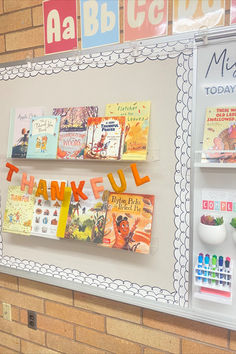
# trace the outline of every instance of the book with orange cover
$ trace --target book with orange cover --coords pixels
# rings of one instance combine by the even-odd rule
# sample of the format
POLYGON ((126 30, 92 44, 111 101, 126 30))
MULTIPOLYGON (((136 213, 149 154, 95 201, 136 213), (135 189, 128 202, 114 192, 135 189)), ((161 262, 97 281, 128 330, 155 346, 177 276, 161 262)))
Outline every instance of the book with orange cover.
POLYGON ((85 149, 84 158, 85 159, 119 160, 121 158, 123 151, 124 136, 125 124, 125 117, 119 116, 114 117, 89 117, 87 124, 87 140, 85 149))
POLYGON ((126 250, 139 253, 148 254, 150 250, 151 235, 154 203, 154 196, 152 195, 122 193, 110 193, 108 200, 108 208, 102 246, 106 247, 115 248, 126 250))

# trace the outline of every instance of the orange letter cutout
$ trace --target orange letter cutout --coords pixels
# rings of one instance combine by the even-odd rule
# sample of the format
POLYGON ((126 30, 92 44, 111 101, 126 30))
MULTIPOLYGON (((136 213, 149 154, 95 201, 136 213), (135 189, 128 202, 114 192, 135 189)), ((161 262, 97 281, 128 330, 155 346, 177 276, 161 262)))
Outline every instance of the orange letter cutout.
POLYGON ((22 175, 21 187, 21 191, 24 191, 26 186, 28 186, 28 193, 31 194, 32 194, 34 185, 34 177, 32 176, 30 176, 30 180, 28 182, 27 179, 27 175, 28 174, 24 173, 22 175))
POLYGON ((52 200, 59 199, 57 200, 63 201, 64 197, 65 186, 65 182, 61 182, 60 190, 59 191, 59 186, 57 181, 51 181, 51 198, 52 200))
POLYGON ((87 200, 89 198, 82 192, 83 186, 84 188, 85 181, 80 181, 78 188, 76 186, 74 181, 72 181, 71 184, 71 186, 74 198, 75 201, 79 201, 79 195, 83 200, 87 200))
POLYGON ((36 197, 39 197, 41 195, 43 196, 45 200, 49 200, 48 199, 47 187, 46 180, 40 179, 40 181, 39 181, 36 193, 36 197))
POLYGON ((125 191, 127 186, 125 177, 122 169, 118 170, 117 172, 120 179, 121 185, 122 186, 118 187, 115 181, 112 173, 109 173, 107 176, 114 191, 117 192, 121 193, 125 191))
POLYGON ((97 186, 97 183, 103 183, 103 178, 101 177, 96 177, 98 178, 94 178, 90 179, 91 187, 92 187, 95 199, 96 199, 100 198, 100 194, 99 193, 104 191, 104 188, 103 184, 102 186, 97 186))
POLYGON ((15 166, 7 162, 6 165, 6 167, 10 169, 9 171, 6 179, 10 182, 12 178, 13 172, 14 172, 18 173, 19 169, 15 166))
POLYGON ((142 177, 144 178, 140 178, 137 168, 136 163, 134 163, 130 165, 133 175, 135 180, 136 186, 139 186, 148 182, 150 182, 150 178, 148 176, 142 177))

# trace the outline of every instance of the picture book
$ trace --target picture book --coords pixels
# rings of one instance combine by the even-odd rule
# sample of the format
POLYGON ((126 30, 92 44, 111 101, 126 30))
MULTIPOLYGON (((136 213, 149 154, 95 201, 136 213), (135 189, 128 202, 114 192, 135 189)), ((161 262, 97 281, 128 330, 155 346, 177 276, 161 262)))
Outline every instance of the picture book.
POLYGON ((225 163, 232 163, 236 162, 236 152, 232 152, 236 149, 236 106, 232 106, 228 107, 211 107, 207 108, 206 113, 205 126, 204 131, 202 161, 204 163, 208 162, 225 163))
POLYGON ((123 193, 110 193, 108 200, 108 203, 106 221, 102 246, 121 249, 139 253, 148 254, 150 249, 151 236, 154 202, 154 196, 152 195, 133 194, 123 193))
POLYGON ((61 117, 60 122, 59 137, 57 155, 57 159, 83 159, 84 151, 86 143, 87 121, 88 117, 97 117, 98 113, 98 106, 85 106, 83 107, 57 108, 53 108, 53 115, 59 116, 61 117))
POLYGON ((29 137, 30 125, 31 120, 33 117, 42 116, 44 113, 44 107, 27 107, 25 108, 17 108, 11 109, 10 127, 9 134, 9 138, 8 157, 17 158, 26 158, 29 137))
MULTIPOLYGON (((49 238, 57 239, 57 231, 60 212, 62 202, 58 200, 51 200, 51 180, 46 180, 47 186, 48 200, 46 200, 41 196, 35 198, 34 211, 32 223, 32 230, 31 234, 35 236, 39 236, 49 238)), ((67 185, 67 181, 58 181, 59 187, 61 182, 65 182, 67 185)))
POLYGON ((29 140, 27 154, 26 158, 45 159, 56 159, 57 153, 58 136, 59 132, 60 116, 45 116, 43 117, 37 117, 32 119, 30 127, 29 140))
POLYGON ((21 191, 21 186, 9 186, 8 190, 8 194, 5 211, 3 223, 3 230, 4 232, 21 234, 26 235, 30 235, 31 233, 32 220, 33 216, 34 209, 35 193, 29 194, 28 195, 25 191, 21 191))
POLYGON ((86 159, 112 159, 116 160, 120 159, 122 154, 123 148, 124 139, 125 123, 125 117, 118 116, 116 117, 98 117, 94 118, 90 117, 88 118, 87 133, 87 138, 84 157, 86 159))
POLYGON ((103 233, 105 224, 106 210, 107 206, 106 197, 106 192, 104 192, 102 198, 95 200, 93 192, 91 189, 84 189, 84 193, 88 196, 87 200, 80 199, 78 202, 74 200, 73 194, 71 195, 71 199, 68 212, 65 231, 64 238, 69 238, 91 242, 98 244, 102 242, 103 238, 103 233))
POLYGON ((122 159, 127 160, 146 160, 147 156, 149 125, 150 110, 151 102, 149 101, 138 101, 134 102, 129 102, 110 104, 106 104, 106 116, 117 116, 121 115, 126 117, 126 124, 125 133, 124 148, 123 152, 122 159))

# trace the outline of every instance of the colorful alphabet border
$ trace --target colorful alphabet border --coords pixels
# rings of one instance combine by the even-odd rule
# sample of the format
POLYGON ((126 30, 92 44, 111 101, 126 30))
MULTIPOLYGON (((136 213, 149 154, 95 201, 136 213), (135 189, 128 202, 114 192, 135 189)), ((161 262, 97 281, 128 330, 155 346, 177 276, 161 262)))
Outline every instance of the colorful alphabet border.
POLYGON ((120 64, 126 64, 141 63, 147 60, 164 60, 177 58, 176 77, 177 92, 176 103, 176 121, 178 126, 175 141, 176 169, 174 177, 176 198, 174 209, 174 215, 176 230, 174 237, 174 256, 176 260, 173 272, 173 280, 174 292, 144 284, 140 285, 127 280, 117 279, 112 279, 100 274, 87 274, 76 269, 64 269, 52 264, 41 264, 35 261, 16 258, 9 255, 4 255, 2 238, 0 234, 0 265, 10 268, 70 281, 82 285, 87 285, 111 291, 134 296, 156 302, 175 304, 184 307, 188 306, 188 294, 189 276, 188 272, 189 258, 189 234, 190 212, 190 163, 191 141, 191 122, 192 90, 193 46, 192 39, 165 43, 156 43, 140 47, 137 54, 132 48, 119 49, 119 45, 116 50, 82 56, 80 62, 74 57, 41 61, 34 64, 32 68, 25 64, 0 68, 0 80, 13 80, 17 78, 27 78, 39 75, 52 75, 64 71, 71 71, 84 70, 88 68, 103 68, 120 64))

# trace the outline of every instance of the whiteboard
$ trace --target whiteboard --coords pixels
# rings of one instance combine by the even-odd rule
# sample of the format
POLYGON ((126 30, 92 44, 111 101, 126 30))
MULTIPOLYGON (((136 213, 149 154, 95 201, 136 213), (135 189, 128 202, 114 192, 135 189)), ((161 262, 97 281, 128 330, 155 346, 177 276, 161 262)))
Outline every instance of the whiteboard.
POLYGON ((0 68, 1 126, 0 139, 2 143, 1 154, 1 205, 3 214, 6 200, 8 183, 6 179, 7 169, 3 166, 12 159, 6 159, 10 109, 15 107, 34 106, 45 106, 48 115, 54 107, 93 105, 99 105, 99 115, 105 115, 105 104, 137 100, 151 100, 151 110, 148 161, 137 163, 138 169, 141 176, 148 174, 152 182, 136 188, 128 162, 76 161, 54 161, 14 160, 14 164, 21 169, 11 182, 15 184, 20 183, 22 172, 39 177, 75 180, 104 176, 105 188, 110 189, 106 174, 110 172, 115 173, 120 167, 124 170, 127 181, 127 192, 155 194, 155 206, 152 233, 151 250, 150 255, 144 255, 112 249, 101 248, 90 244, 72 240, 55 240, 2 233, 1 238, 0 270, 12 274, 126 302, 136 304, 140 301, 144 307, 161 309, 187 317, 192 316, 188 309, 180 310, 188 306, 189 274, 188 270, 189 254, 190 212, 190 179, 192 76, 193 39, 186 39, 170 42, 153 40, 141 43, 138 48, 116 46, 112 50, 82 55, 79 59, 74 56, 37 61, 30 67, 26 63, 0 68))
MULTIPOLYGON (((236 197, 235 190, 236 185, 235 180, 235 164, 219 164, 213 167, 211 163, 201 165, 200 163, 202 146, 204 131, 206 109, 209 107, 227 107, 236 105, 236 72, 235 68, 236 58, 235 54, 236 52, 235 28, 227 31, 221 35, 220 31, 216 37, 213 33, 209 37, 208 43, 204 45, 200 43, 197 49, 196 62, 196 80, 197 84, 195 88, 195 108, 194 137, 192 146, 194 151, 193 160, 193 175, 194 179, 193 190, 193 245, 192 249, 193 267, 197 260, 198 253, 229 257, 235 271, 235 253, 236 247, 232 237, 232 229, 230 223, 232 217, 235 217, 235 212, 225 211, 207 210, 202 210, 202 204, 203 200, 222 201, 235 201, 236 197), (209 215, 223 216, 226 227, 226 237, 225 241, 217 245, 210 245, 203 242, 199 236, 199 222, 202 214, 209 215)), ((231 288, 232 292, 232 303, 217 303, 213 301, 206 301, 202 298, 198 298, 198 286, 194 285, 194 274, 193 272, 192 301, 192 308, 198 311, 210 311, 215 317, 217 322, 229 321, 235 324, 236 316, 235 318, 236 302, 235 295, 236 291, 235 274, 233 274, 232 284, 231 288)))

